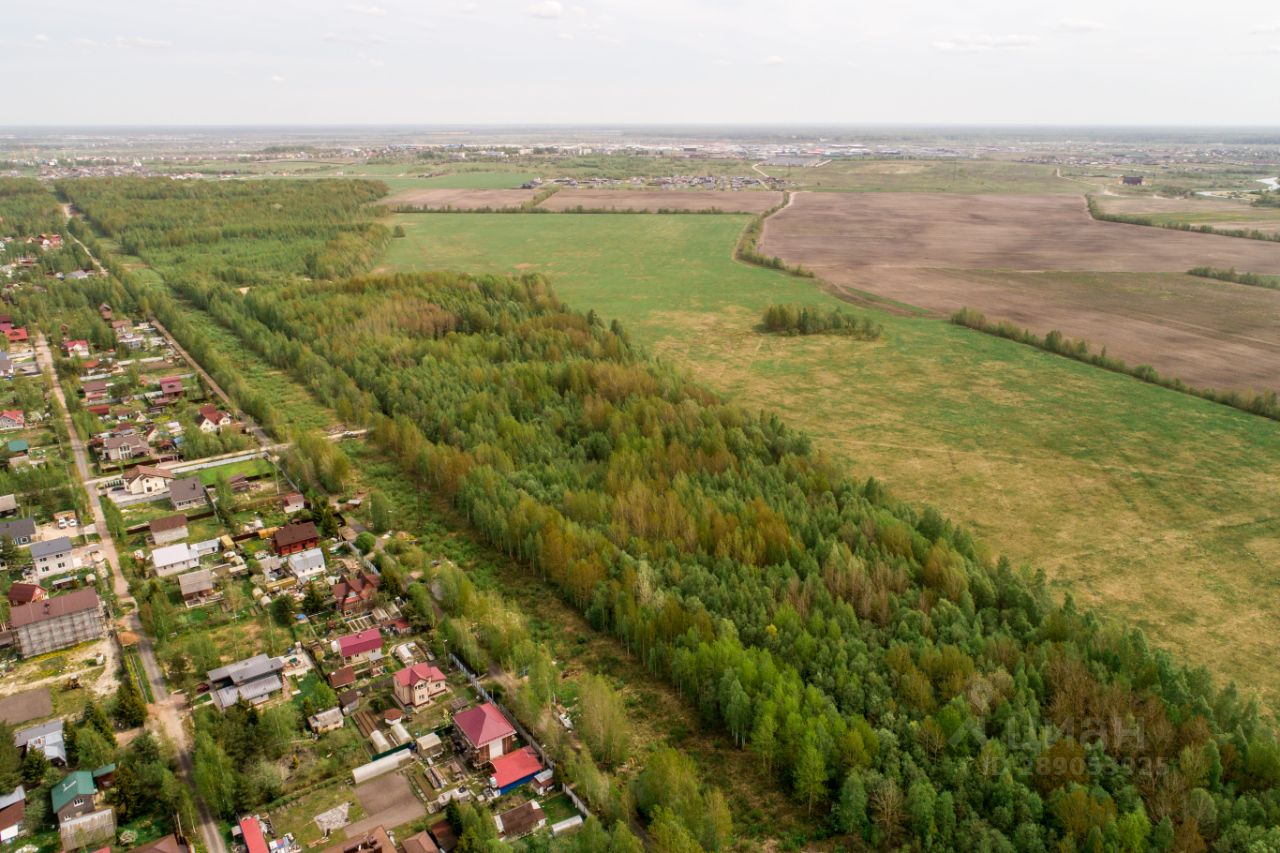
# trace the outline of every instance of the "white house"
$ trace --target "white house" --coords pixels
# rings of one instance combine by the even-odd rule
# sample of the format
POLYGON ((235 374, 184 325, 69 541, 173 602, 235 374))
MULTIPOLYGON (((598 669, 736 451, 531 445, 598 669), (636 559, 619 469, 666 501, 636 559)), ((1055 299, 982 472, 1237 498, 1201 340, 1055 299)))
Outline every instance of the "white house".
POLYGON ((151 558, 154 572, 157 576, 165 577, 198 568, 200 557, 199 551, 185 543, 177 543, 155 549, 152 553, 151 558))
POLYGON ((125 490, 132 495, 141 495, 162 493, 169 488, 169 484, 173 481, 174 475, 166 469, 144 465, 138 465, 124 477, 125 490))
POLYGON ((300 585, 307 584, 325 574, 325 561, 323 551, 319 548, 314 548, 293 554, 288 557, 289 570, 297 579, 300 585))
POLYGON ((52 540, 34 542, 30 549, 36 575, 40 579, 72 572, 78 568, 78 564, 73 555, 72 541, 66 535, 52 540))

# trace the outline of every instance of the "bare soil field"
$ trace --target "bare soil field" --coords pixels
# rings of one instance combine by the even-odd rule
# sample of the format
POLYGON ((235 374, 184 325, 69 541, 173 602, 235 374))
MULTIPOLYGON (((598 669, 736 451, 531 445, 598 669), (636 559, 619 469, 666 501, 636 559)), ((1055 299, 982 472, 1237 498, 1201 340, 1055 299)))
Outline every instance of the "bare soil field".
POLYGON ((1172 213, 1203 214, 1218 214, 1228 212, 1245 219, 1253 211, 1265 211, 1266 209, 1253 207, 1249 202, 1235 199, 1201 196, 1187 197, 1133 196, 1097 196, 1096 199, 1102 210, 1108 213, 1136 215, 1172 213))
POLYGON ((53 713, 51 694, 47 686, 5 697, 0 700, 0 721, 12 725, 17 725, 30 720, 46 717, 53 713))
POLYGON ((853 194, 799 193, 791 206, 768 219, 761 250, 811 269, 838 288, 850 288, 946 314, 963 307, 975 308, 993 319, 1007 319, 1043 334, 1055 328, 1070 338, 1082 338, 1133 364, 1150 364, 1160 372, 1198 386, 1258 391, 1280 387, 1280 292, 1183 276, 1190 267, 1203 265, 1269 273, 1280 271, 1280 243, 1093 221, 1080 197, 1041 195, 964 196, 939 194, 853 194))
POLYGON ((392 207, 413 207, 426 210, 465 210, 518 208, 535 197, 535 191, 519 189, 415 188, 396 193, 386 198, 383 203, 392 207))
POLYGON ((589 210, 596 209, 642 212, 656 212, 660 210, 698 211, 715 209, 724 212, 762 213, 782 203, 782 193, 770 191, 627 190, 563 189, 543 201, 538 207, 556 211, 574 210, 579 207, 589 210))
POLYGON ((415 795, 406 778, 400 773, 391 773, 355 788, 356 797, 369 817, 345 827, 346 838, 353 839, 361 837, 378 826, 382 826, 390 830, 423 816, 426 811, 425 807, 415 795))

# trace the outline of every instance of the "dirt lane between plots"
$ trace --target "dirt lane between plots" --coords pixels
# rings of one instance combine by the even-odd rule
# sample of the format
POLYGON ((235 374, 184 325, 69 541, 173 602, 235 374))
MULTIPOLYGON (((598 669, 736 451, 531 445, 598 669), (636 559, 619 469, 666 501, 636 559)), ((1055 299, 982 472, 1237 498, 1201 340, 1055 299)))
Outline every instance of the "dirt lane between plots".
POLYGON ((966 306, 1044 333, 1055 328, 1070 338, 1082 338, 1133 364, 1150 364, 1160 372, 1195 385, 1252 390, 1280 388, 1280 292, 1181 275, 1192 266, 1231 267, 1261 273, 1280 273, 1280 243, 1093 221, 1080 197, 1053 195, 846 194, 796 193, 793 204, 767 221, 761 250, 807 267, 837 287, 868 292, 945 314, 966 306))
POLYGON ((588 210, 604 209, 622 211, 627 210, 639 212, 716 210, 722 212, 739 212, 759 214, 782 203, 782 193, 773 191, 663 190, 636 190, 562 189, 541 203, 538 207, 555 211, 573 210, 579 207, 588 210))
POLYGON ((402 191, 388 197, 382 202, 392 208, 409 207, 427 210, 467 210, 490 209, 498 210, 516 208, 533 200, 537 191, 518 189, 428 189, 419 188, 402 191))

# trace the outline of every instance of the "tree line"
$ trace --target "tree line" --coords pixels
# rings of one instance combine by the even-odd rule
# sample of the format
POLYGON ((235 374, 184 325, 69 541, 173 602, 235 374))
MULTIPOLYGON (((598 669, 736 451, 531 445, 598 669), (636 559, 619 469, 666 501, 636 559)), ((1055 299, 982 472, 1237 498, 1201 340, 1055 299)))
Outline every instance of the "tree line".
POLYGON ((793 335, 830 334, 852 337, 861 340, 872 341, 878 339, 883 328, 866 315, 858 316, 852 315, 837 307, 827 309, 793 304, 772 304, 765 309, 762 318, 762 329, 770 334, 793 335))

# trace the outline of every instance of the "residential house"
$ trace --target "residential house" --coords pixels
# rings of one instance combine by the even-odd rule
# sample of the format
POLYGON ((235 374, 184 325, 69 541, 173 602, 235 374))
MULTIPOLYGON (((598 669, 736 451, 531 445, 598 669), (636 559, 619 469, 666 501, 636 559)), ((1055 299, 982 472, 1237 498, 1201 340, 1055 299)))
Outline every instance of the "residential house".
POLYGON ((220 433, 224 427, 231 425, 232 419, 229 413, 219 410, 216 406, 206 405, 199 408, 194 424, 204 433, 220 433))
POLYGON ((161 404, 167 404, 175 402, 183 397, 184 393, 182 378, 174 376, 160 378, 160 390, 158 400, 161 404))
POLYGON ((239 821, 240 833, 248 853, 270 853, 260 822, 256 816, 248 816, 239 821))
POLYGON ((12 378, 14 374, 15 370, 14 364, 7 353, 0 353, 0 378, 12 378))
POLYGON ((279 528, 273 533, 271 539, 273 549, 277 555, 284 556, 317 547, 319 543, 319 533, 315 524, 311 521, 290 523, 279 528))
POLYGON ((32 346, 29 339, 28 330, 24 327, 15 327, 4 331, 8 342, 8 352, 11 354, 32 352, 32 346))
POLYGON ((225 709, 242 699, 254 704, 260 704, 266 701, 274 694, 283 690, 284 685, 281 674, 284 667, 283 659, 260 654, 251 658, 209 671, 208 676, 211 697, 218 709, 225 709))
POLYGON ((492 772, 489 778, 489 786, 501 795, 508 793, 518 787, 531 781, 545 769, 536 751, 529 745, 493 759, 490 763, 492 772))
POLYGON ((102 603, 93 589, 80 589, 64 595, 12 608, 10 622, 22 657, 30 657, 102 637, 104 622, 102 603))
POLYGON ((37 750, 52 764, 59 767, 65 766, 67 761, 67 752, 64 737, 64 727, 62 718, 57 719, 15 731, 14 736, 15 746, 25 755, 32 750, 37 750))
POLYGON ((191 853, 191 848, 177 838, 173 833, 162 838, 132 849, 127 853, 191 853))
POLYGON ((207 497, 203 483, 198 475, 195 475, 174 480, 169 487, 171 503, 175 509, 182 510, 194 507, 203 506, 207 503, 207 497))
POLYGON ((348 839, 341 843, 327 848, 320 853, 399 853, 398 849, 390 839, 383 826, 379 825, 357 837, 348 839))
POLYGON ((80 339, 64 341, 61 346, 65 356, 69 358, 86 359, 90 356, 90 346, 87 340, 80 339))
POLYGON ((339 708, 335 707, 320 712, 308 718, 308 725, 312 731, 318 734, 342 728, 344 721, 343 714, 339 708))
POLYGON ((485 703, 460 712, 453 717, 453 725, 462 738, 465 751, 476 765, 483 765, 502 755, 514 747, 516 740, 515 729, 498 708, 491 703, 485 703))
POLYGON ((139 495, 158 494, 167 490, 174 479, 174 475, 167 469, 146 465, 138 465, 124 476, 124 485, 127 492, 132 495, 139 495))
POLYGON ((346 664, 353 664, 374 659, 376 651, 380 657, 382 638, 380 631, 376 628, 371 628, 339 637, 335 642, 339 653, 346 664))
POLYGON ((228 480, 228 486, 234 494, 241 494, 250 491, 251 487, 251 483, 246 475, 242 474, 238 474, 231 476, 228 480))
POLYGON ((545 826, 546 822, 546 814, 535 800, 530 800, 517 807, 495 816, 494 820, 500 837, 505 841, 511 841, 529 834, 545 826))
POLYGON ((10 454, 26 454, 30 449, 30 443, 25 439, 12 439, 6 443, 6 451, 10 454))
POLYGON ((0 517, 5 517, 15 515, 18 510, 18 503, 14 494, 9 494, 5 495, 0 495, 0 517))
POLYGON ((77 770, 64 777, 51 791, 52 807, 61 824, 73 818, 96 811, 100 793, 95 783, 93 773, 88 770, 77 770))
POLYGON ((354 668, 348 665, 344 665, 330 673, 328 680, 330 686, 336 690, 353 685, 356 679, 354 668))
POLYGON ((437 697, 448 690, 446 677, 437 667, 424 663, 417 663, 397 671, 393 677, 394 691, 397 698, 403 705, 416 709, 428 705, 437 697))
POLYGON ((194 547, 183 542, 162 546, 154 550, 151 555, 152 569, 157 577, 166 577, 198 568, 200 560, 200 552, 194 547))
POLYGON ((26 420, 24 412, 20 410, 4 410, 0 412, 0 431, 11 431, 24 429, 26 426, 26 420))
POLYGON ((0 538, 7 537, 13 540, 15 545, 23 546, 31 544, 38 536, 38 529, 33 519, 29 518, 19 518, 0 521, 0 538))
POLYGON ((186 515, 179 513, 152 520, 149 524, 149 530, 153 543, 158 546, 185 540, 189 534, 186 515))
POLYGON ((185 603, 189 605, 201 603, 212 595, 214 588, 213 575, 207 568, 178 576, 178 581, 181 594, 185 603))
POLYGON ((7 594, 10 605, 14 607, 44 600, 48 597, 46 592, 41 585, 22 582, 15 582, 10 587, 7 594))
POLYGON ((282 500, 282 508, 285 514, 293 514, 306 508, 306 502, 304 496, 299 493, 295 492, 284 496, 282 500))
POLYGON ((429 828, 430 833, 443 853, 451 853, 458 844, 458 838, 450 822, 446 819, 432 824, 429 828))
POLYGON ((361 695, 361 691, 355 689, 351 689, 338 694, 339 706, 345 716, 353 713, 358 706, 361 695))
POLYGON ((61 536, 52 540, 35 542, 31 546, 30 550, 37 578, 42 579, 72 572, 78 568, 78 561, 74 558, 71 540, 66 536, 61 536))
POLYGON ((144 458, 150 455, 150 448, 146 440, 140 435, 131 432, 123 435, 112 435, 104 440, 102 446, 102 457, 108 460, 117 462, 130 460, 136 458, 144 458))
POLYGON ((19 785, 10 793, 0 797, 0 843, 6 843, 17 837, 23 830, 23 821, 25 816, 26 794, 23 786, 19 785))
POLYGON ((331 586, 331 593, 336 607, 341 614, 348 615, 359 612, 367 612, 373 608, 380 581, 379 577, 363 569, 352 574, 345 576, 331 586))
POLYGON ((87 406, 107 403, 110 398, 110 386, 107 380, 91 380, 82 384, 81 389, 87 406))
POLYGON ((324 575, 326 566, 323 550, 316 548, 312 548, 307 550, 292 554, 287 559, 290 571, 297 579, 299 585, 305 585, 324 575))
POLYGON ((440 849, 427 831, 424 830, 406 839, 402 842, 402 846, 404 853, 440 853, 440 849))
POLYGON ((97 307, 101 318, 106 322, 110 323, 113 318, 113 309, 109 304, 104 302, 97 307))

